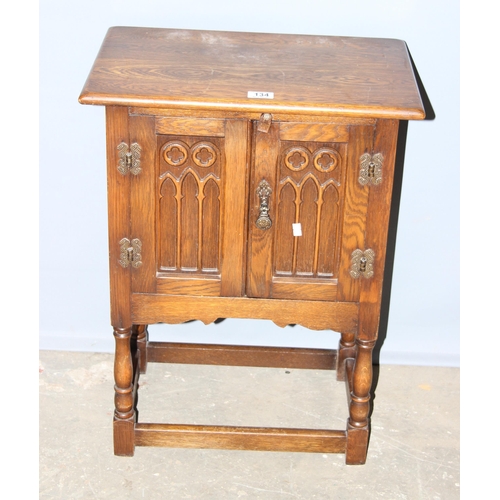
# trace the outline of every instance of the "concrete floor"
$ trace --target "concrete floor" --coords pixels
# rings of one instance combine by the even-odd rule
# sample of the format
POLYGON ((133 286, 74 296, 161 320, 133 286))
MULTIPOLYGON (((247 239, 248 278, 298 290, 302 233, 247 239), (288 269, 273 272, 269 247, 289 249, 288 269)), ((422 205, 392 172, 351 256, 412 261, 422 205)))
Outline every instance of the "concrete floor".
MULTIPOLYGON (((113 383, 113 356, 109 354, 40 351, 39 499, 220 499, 317 499, 358 500, 378 498, 440 500, 460 498, 459 439, 459 368, 449 368, 381 365, 375 394, 370 445, 366 465, 346 467, 344 454, 323 454, 154 448, 137 448, 133 458, 114 457, 112 445, 113 383)), ((344 429, 347 417, 345 386, 335 381, 333 372, 322 371, 151 364, 140 380, 139 407, 141 422, 195 423, 303 427, 344 429)))

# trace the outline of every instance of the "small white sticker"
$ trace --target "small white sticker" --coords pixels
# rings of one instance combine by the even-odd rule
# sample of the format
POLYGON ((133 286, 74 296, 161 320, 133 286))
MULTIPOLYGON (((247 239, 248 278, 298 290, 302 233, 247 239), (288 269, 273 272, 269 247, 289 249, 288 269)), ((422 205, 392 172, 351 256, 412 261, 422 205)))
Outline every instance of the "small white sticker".
POLYGON ((292 223, 292 226, 293 236, 302 236, 301 223, 292 223))
POLYGON ((272 92, 251 91, 248 91, 247 96, 249 98, 269 99, 274 99, 274 93, 272 92))

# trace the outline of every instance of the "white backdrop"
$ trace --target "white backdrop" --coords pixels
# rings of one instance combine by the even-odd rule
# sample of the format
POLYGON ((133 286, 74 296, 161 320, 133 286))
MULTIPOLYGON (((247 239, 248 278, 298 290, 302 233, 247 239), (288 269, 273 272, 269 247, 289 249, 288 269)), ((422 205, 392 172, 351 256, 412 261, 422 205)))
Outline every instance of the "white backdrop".
MULTIPOLYGON (((79 105, 77 99, 109 26, 134 26, 395 38, 406 41, 431 106, 431 120, 409 122, 388 319, 383 325, 380 363, 459 366, 459 354, 459 3, 455 0, 352 0, 348 2, 333 0, 254 0, 248 3, 225 0, 175 2, 171 0, 88 0, 83 4, 62 0, 40 0, 40 241, 40 331, 39 344, 41 349, 96 351, 112 352, 114 345, 109 319, 107 245, 104 108, 79 105)), ((150 328, 155 338, 204 342, 323 347, 337 347, 338 335, 331 332, 313 332, 297 326, 282 329, 267 321, 225 320, 219 324, 206 326, 199 322, 150 328)))

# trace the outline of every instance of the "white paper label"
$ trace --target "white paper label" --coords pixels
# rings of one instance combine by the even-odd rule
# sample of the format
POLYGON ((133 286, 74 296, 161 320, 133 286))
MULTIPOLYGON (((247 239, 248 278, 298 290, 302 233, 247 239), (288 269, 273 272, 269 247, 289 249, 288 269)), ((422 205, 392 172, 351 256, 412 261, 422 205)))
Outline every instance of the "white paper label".
POLYGON ((274 99, 274 93, 272 92, 252 91, 248 91, 247 96, 249 98, 268 99, 274 99))
POLYGON ((301 223, 292 223, 292 226, 293 236, 302 236, 301 223))

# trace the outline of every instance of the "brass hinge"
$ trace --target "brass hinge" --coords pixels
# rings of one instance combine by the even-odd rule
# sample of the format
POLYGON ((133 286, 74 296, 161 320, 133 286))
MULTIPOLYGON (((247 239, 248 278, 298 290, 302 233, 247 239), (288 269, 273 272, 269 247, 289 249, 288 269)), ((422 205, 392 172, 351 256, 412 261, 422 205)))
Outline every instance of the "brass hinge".
POLYGON ((383 155, 380 153, 373 154, 365 153, 360 158, 360 171, 358 180, 363 186, 368 184, 377 185, 381 183, 382 177, 383 155))
POLYGON ((140 174, 141 170, 140 164, 141 148, 138 143, 132 143, 129 148, 128 144, 122 142, 117 146, 119 158, 118 166, 118 170, 122 175, 126 175, 130 171, 134 175, 140 174))
POLYGON ((361 277, 365 278, 369 278, 373 277, 374 273, 373 266, 375 255, 375 253, 371 248, 364 251, 357 249, 351 254, 351 269, 350 273, 351 277, 357 279, 361 277))
POLYGON ((120 257, 119 262, 122 267, 126 268, 130 265, 135 268, 139 268, 142 264, 141 257, 142 259, 141 252, 142 244, 140 240, 136 238, 131 240, 124 238, 119 242, 120 248, 120 257))

